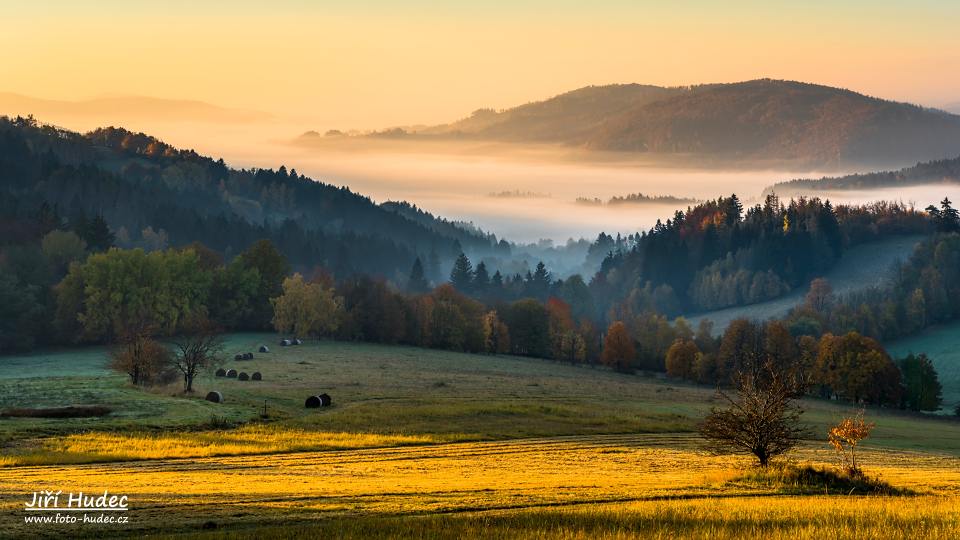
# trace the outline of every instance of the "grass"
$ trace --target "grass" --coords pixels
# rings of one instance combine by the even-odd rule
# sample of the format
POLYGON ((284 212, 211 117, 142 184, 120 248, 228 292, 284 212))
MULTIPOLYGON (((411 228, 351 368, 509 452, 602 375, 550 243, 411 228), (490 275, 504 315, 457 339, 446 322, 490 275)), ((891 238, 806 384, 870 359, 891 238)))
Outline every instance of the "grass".
MULTIPOLYGON (((871 478, 918 495, 847 495, 840 485, 821 496, 816 478, 749 478, 749 458, 712 456, 703 452, 694 427, 714 401, 713 390, 661 379, 533 359, 481 356, 369 344, 313 342, 226 365, 264 373, 264 382, 245 382, 205 375, 196 382, 197 394, 185 397, 176 386, 150 391, 130 388, 124 379, 105 370, 105 350, 88 349, 0 360, 0 407, 38 409, 89 403, 113 409, 107 416, 86 418, 1 418, 0 432, 0 517, 2 538, 41 534, 22 521, 22 505, 37 489, 121 493, 131 497, 130 525, 122 529, 49 527, 40 532, 52 536, 96 536, 182 534, 232 538, 286 538, 328 535, 343 538, 398 537, 588 538, 681 537, 855 537, 883 537, 885 529, 901 536, 955 536, 960 502, 960 423, 883 410, 867 412, 878 427, 859 455, 871 478), (305 396, 329 392, 334 406, 305 410, 305 396), (227 402, 215 405, 201 399, 209 389, 222 391, 227 402), (267 419, 260 418, 266 400, 267 419)), ((805 420, 825 438, 826 428, 850 410, 833 402, 806 400, 805 420)), ((825 470, 835 461, 834 453, 821 441, 810 441, 790 457, 797 466, 825 470)), ((270 334, 229 335, 226 353, 256 351, 259 344, 276 341, 270 334)))
POLYGON ((897 488, 882 480, 871 478, 863 474, 853 474, 835 467, 814 466, 809 464, 799 465, 788 463, 780 463, 763 468, 755 468, 744 472, 728 482, 733 485, 748 485, 775 489, 782 493, 795 494, 824 494, 899 495, 913 493, 908 490, 897 488))
MULTIPOLYGON (((370 538, 415 538, 429 540, 470 538, 511 539, 517 538, 582 540, 601 539, 670 539, 679 538, 720 539, 762 538, 776 540, 836 538, 841 539, 875 538, 912 540, 918 538, 955 538, 960 531, 960 517, 957 498, 930 497, 880 500, 868 498, 805 497, 801 502, 791 497, 748 497, 732 499, 689 499, 632 502, 439 515, 375 517, 362 519, 338 518, 313 523, 195 533, 177 538, 229 539, 370 538)), ((217 527, 210 521, 207 527, 217 527)))
POLYGON ((892 355, 896 358, 902 358, 911 353, 926 353, 933 363, 943 388, 943 405, 941 411, 946 414, 953 414, 954 408, 960 404, 960 322, 955 322, 950 324, 934 327, 918 335, 885 344, 892 355))
MULTIPOLYGON (((844 254, 840 261, 823 276, 829 280, 836 294, 840 295, 881 283, 889 276, 893 264, 898 260, 904 261, 911 255, 916 244, 924 238, 921 236, 901 236, 855 246, 844 254)), ((782 317, 801 301, 806 293, 806 286, 777 299, 750 305, 733 307, 693 315, 687 318, 695 328, 702 318, 714 321, 714 333, 722 333, 730 322, 738 318, 763 320, 782 317)))
MULTIPOLYGON (((839 520, 849 520, 847 533, 870 520, 867 513, 887 512, 891 521, 910 524, 904 529, 916 532, 921 520, 941 531, 956 526, 960 504, 960 458, 865 447, 860 456, 868 475, 919 493, 912 497, 839 495, 784 495, 783 486, 730 481, 751 467, 749 458, 713 456, 700 450, 696 436, 680 434, 634 434, 468 442, 281 454, 105 463, 93 465, 57 465, 0 469, 0 515, 14 515, 33 490, 55 484, 74 491, 94 492, 105 489, 130 496, 130 535, 201 533, 206 522, 214 522, 223 537, 312 537, 328 533, 337 538, 418 537, 422 527, 439 538, 478 536, 475 527, 487 523, 504 537, 623 534, 637 538, 658 527, 664 534, 734 537, 751 531, 787 535, 801 529, 824 535, 839 520), (837 515, 837 508, 848 508, 848 513, 837 515), (783 501, 772 511, 771 501, 783 501)), ((810 444, 792 455, 797 462, 827 468, 835 456, 825 445, 810 444)), ((0 535, 19 536, 28 531, 22 521, 12 521, 0 535)))
POLYGON ((444 440, 435 436, 419 435, 389 435, 319 432, 289 429, 267 425, 246 425, 237 429, 195 432, 147 433, 117 433, 89 432, 42 439, 39 448, 10 453, 0 458, 0 465, 11 466, 144 460, 268 454, 326 450, 335 450, 437 443, 444 440))

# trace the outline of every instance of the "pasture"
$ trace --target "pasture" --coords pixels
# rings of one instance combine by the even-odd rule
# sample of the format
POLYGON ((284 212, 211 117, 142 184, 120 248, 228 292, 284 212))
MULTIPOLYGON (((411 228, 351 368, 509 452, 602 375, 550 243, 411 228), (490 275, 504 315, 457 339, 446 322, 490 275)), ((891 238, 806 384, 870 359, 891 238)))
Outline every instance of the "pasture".
MULTIPOLYGON (((603 368, 513 357, 496 357, 367 344, 316 342, 281 349, 271 334, 229 335, 226 367, 265 375, 260 382, 202 376, 193 396, 184 397, 177 385, 146 391, 130 388, 125 378, 106 370, 106 350, 97 347, 0 359, 0 407, 44 407, 74 404, 110 406, 114 411, 105 417, 69 419, 0 418, 0 516, 5 516, 0 536, 184 534, 218 538, 297 538, 307 536, 456 538, 465 536, 570 538, 693 537, 878 537, 892 531, 904 538, 919 535, 949 538, 960 532, 960 423, 883 410, 867 411, 878 425, 862 457, 868 473, 918 493, 910 496, 789 494, 781 487, 746 484, 735 480, 749 459, 707 455, 694 431, 698 421, 715 401, 713 390, 651 376, 619 374, 603 368), (122 529, 24 524, 22 506, 34 490, 51 489, 128 494, 130 525, 122 529), (323 391, 333 396, 333 407, 304 409, 304 398, 323 391), (221 390, 226 402, 218 405, 201 399, 208 390, 221 390), (254 360, 233 361, 234 354, 253 350, 254 360), (271 346, 271 353, 255 352, 262 342, 271 346)), ((788 459, 829 466, 836 459, 824 442, 826 426, 850 410, 833 402, 804 401, 811 439, 788 459)))
POLYGON ((943 407, 941 411, 946 414, 953 414, 954 410, 960 403, 960 323, 953 323, 931 328, 917 335, 885 344, 889 351, 895 358, 902 358, 911 353, 926 353, 933 363, 943 389, 943 407))
MULTIPOLYGON (((912 254, 917 243, 923 240, 922 236, 895 236, 883 240, 862 244, 849 249, 836 264, 823 277, 830 281, 836 295, 843 295, 861 289, 880 285, 887 279, 894 264, 899 261, 905 261, 912 254)), ((744 306, 733 307, 689 315, 687 319, 695 328, 701 319, 708 319, 714 322, 714 333, 722 333, 733 320, 740 318, 754 319, 762 321, 774 318, 782 318, 794 307, 802 301, 807 291, 805 286, 773 300, 744 306)))

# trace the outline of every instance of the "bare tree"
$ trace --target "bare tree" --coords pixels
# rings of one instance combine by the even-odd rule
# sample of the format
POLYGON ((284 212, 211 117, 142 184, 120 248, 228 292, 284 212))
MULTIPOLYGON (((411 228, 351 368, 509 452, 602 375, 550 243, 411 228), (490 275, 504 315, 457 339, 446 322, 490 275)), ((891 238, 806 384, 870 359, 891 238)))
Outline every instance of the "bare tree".
POLYGON ((730 404, 726 409, 713 408, 700 427, 700 433, 708 442, 708 449, 715 453, 745 453, 755 455, 761 467, 767 467, 771 458, 783 454, 796 446, 807 433, 800 423, 800 417, 803 411, 794 405, 793 401, 803 394, 803 386, 796 377, 783 375, 776 370, 770 361, 758 372, 740 372, 735 379, 737 386, 735 398, 718 389, 718 394, 730 404))
POLYGON ((212 368, 222 361, 221 356, 224 344, 219 327, 205 317, 199 316, 193 316, 183 326, 183 331, 181 336, 173 340, 176 352, 171 359, 172 365, 182 373, 184 382, 184 392, 193 392, 192 384, 195 378, 201 371, 212 368))

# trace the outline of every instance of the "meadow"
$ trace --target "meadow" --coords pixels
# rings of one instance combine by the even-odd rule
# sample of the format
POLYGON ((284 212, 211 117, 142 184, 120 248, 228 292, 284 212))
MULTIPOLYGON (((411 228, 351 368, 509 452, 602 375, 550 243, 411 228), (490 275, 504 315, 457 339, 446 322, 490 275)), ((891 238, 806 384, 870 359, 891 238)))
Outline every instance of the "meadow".
MULTIPOLYGON (((750 459, 707 454, 695 432, 697 422, 716 400, 713 390, 651 376, 618 374, 602 368, 515 357, 485 356, 366 344, 319 342, 281 349, 270 334, 229 335, 227 353, 254 351, 264 342, 273 352, 224 366, 265 374, 261 383, 203 376, 194 396, 183 397, 176 385, 149 391, 130 388, 123 377, 105 370, 106 349, 90 348, 0 359, 0 408, 98 404, 114 409, 108 416, 82 419, 0 418, 0 515, 6 516, 0 536, 188 535, 217 538, 383 537, 454 538, 477 536, 498 538, 781 537, 954 537, 960 533, 960 423, 877 409, 867 413, 878 425, 862 455, 867 473, 916 493, 904 496, 822 492, 740 481, 750 459), (22 507, 34 490, 50 489, 128 494, 130 523, 124 527, 26 524, 22 507), (333 407, 304 410, 303 399, 323 391, 333 396, 333 407), (201 400, 206 390, 223 391, 223 405, 201 400)), ((826 426, 850 411, 848 406, 808 399, 804 406, 812 437, 787 460, 830 467, 837 461, 824 441, 826 426)))
MULTIPOLYGON (((881 285, 891 273, 891 269, 895 263, 907 260, 923 236, 894 236, 883 240, 862 244, 849 249, 836 264, 823 277, 829 281, 836 295, 841 296, 868 287, 881 285)), ((803 288, 794 290, 787 294, 772 300, 749 305, 733 307, 690 315, 686 318, 695 326, 702 319, 710 319, 714 324, 714 333, 722 333, 731 321, 740 318, 763 320, 783 317, 798 304, 802 302, 807 290, 803 288)))

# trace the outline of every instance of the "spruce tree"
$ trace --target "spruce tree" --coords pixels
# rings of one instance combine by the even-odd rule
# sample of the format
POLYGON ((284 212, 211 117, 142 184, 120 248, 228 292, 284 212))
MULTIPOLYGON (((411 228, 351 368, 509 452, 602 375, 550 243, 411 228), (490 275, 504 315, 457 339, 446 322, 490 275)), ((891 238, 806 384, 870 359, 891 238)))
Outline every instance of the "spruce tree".
POLYGON ((490 277, 485 264, 483 261, 478 263, 474 272, 473 283, 473 287, 476 292, 481 293, 487 290, 490 284, 490 277))
POLYGON ((456 260, 451 272, 450 281, 458 291, 466 293, 470 292, 472 288, 473 270, 471 263, 465 254, 461 252, 456 260))
POLYGON ((412 293, 421 293, 426 292, 429 288, 429 284, 425 276, 423 266, 420 257, 417 257, 414 262, 408 279, 407 290, 412 293))

